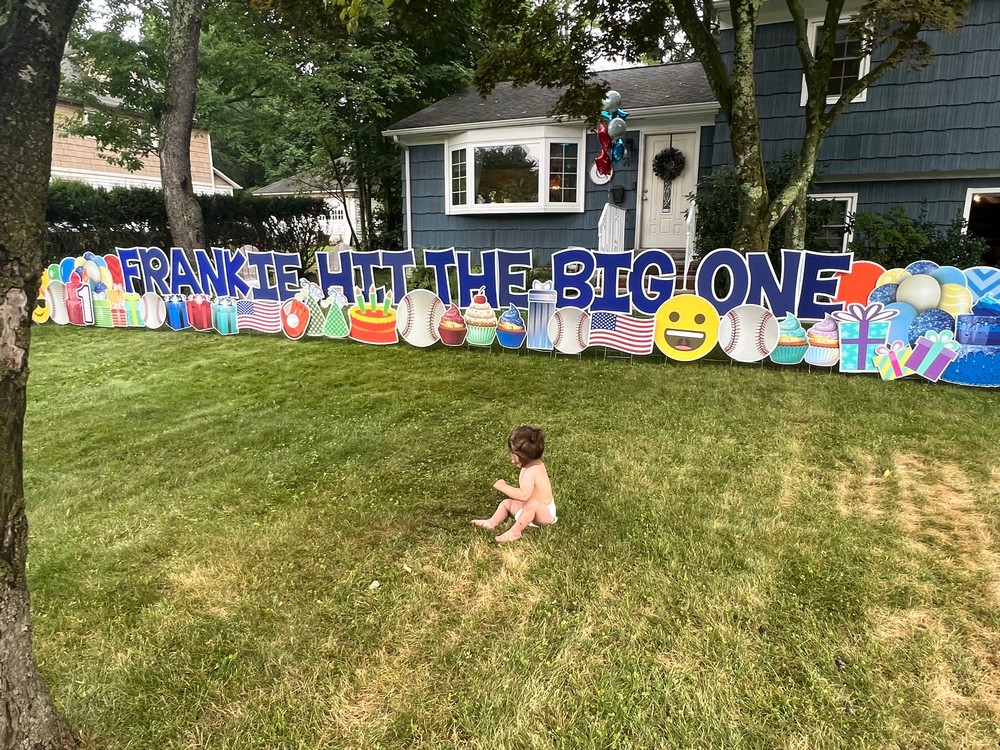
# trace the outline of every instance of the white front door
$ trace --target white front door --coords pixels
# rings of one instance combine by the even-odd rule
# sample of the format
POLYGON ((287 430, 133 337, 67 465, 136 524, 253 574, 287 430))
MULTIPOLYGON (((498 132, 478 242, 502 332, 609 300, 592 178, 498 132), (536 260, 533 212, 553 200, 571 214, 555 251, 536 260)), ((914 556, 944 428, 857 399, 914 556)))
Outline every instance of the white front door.
POLYGON ((688 197, 696 188, 697 165, 698 161, 696 133, 692 132, 645 135, 643 146, 643 187, 642 191, 640 248, 683 249, 686 243, 687 227, 686 213, 689 207, 688 197), (679 176, 667 184, 653 173, 653 158, 663 150, 671 147, 681 152, 685 158, 684 170, 679 176))

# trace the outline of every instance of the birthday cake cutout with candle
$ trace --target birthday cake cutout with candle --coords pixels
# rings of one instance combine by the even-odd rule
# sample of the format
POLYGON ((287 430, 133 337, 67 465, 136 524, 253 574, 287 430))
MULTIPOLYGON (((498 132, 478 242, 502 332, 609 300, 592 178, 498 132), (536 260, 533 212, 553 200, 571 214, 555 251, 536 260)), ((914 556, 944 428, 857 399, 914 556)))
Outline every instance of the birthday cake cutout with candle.
POLYGON ((349 310, 350 328, 349 338, 358 342, 381 345, 398 343, 398 337, 396 327, 397 312, 392 308, 392 291, 387 292, 383 304, 378 304, 376 292, 374 285, 370 287, 370 295, 366 302, 361 288, 356 288, 356 305, 349 310))

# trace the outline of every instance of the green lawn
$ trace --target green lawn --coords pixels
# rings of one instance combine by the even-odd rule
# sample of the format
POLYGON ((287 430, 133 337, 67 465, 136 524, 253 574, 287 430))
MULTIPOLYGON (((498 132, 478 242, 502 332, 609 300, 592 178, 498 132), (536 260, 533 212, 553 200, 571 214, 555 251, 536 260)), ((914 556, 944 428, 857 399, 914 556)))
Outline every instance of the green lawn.
POLYGON ((26 438, 26 485, 32 534, 29 562, 37 652, 55 697, 89 748, 755 748, 998 748, 1000 718, 1000 394, 913 382, 717 364, 636 364, 319 341, 293 342, 277 337, 43 327, 34 331, 26 438), (504 548, 467 522, 496 506, 495 478, 516 478, 504 450, 508 430, 525 421, 547 429, 547 462, 559 505, 559 523, 504 548))

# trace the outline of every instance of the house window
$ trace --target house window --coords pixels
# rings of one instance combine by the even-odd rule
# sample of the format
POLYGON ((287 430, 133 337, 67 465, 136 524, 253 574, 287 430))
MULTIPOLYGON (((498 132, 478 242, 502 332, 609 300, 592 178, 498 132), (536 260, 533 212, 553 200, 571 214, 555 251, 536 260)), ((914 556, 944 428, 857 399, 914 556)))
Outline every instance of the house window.
POLYGON ((452 205, 461 205, 467 203, 467 165, 466 148, 451 151, 451 162, 452 166, 451 170, 452 180, 451 186, 452 192, 452 205))
POLYGON ((538 202, 539 184, 539 156, 536 145, 511 144, 475 148, 475 170, 476 204, 491 203, 520 204, 538 202))
POLYGON ((330 212, 329 212, 331 220, 336 221, 344 221, 346 217, 343 204, 335 203, 330 208, 330 212))
POLYGON ((445 150, 447 157, 446 172, 450 177, 447 212, 451 214, 582 212, 584 192, 578 176, 582 173, 584 134, 582 126, 537 126, 518 129, 518 140, 510 140, 511 130, 500 128, 473 131, 451 138, 445 150))
MULTIPOLYGON (((862 41, 848 19, 843 19, 837 28, 834 50, 827 91, 827 104, 832 104, 838 101, 843 92, 869 72, 870 66, 870 56, 863 53, 862 41)), ((822 20, 810 21, 808 29, 808 40, 810 48, 816 53, 818 32, 822 27, 822 20)), ((803 78, 801 103, 804 107, 808 95, 805 79, 803 78)), ((866 102, 867 89, 854 98, 853 102, 866 102)))
POLYGON ((822 217, 822 226, 814 232, 808 249, 823 252, 846 252, 851 238, 848 229, 848 221, 856 210, 857 194, 813 194, 808 197, 813 204, 810 210, 822 217))
POLYGON ((577 199, 577 175, 578 153, 579 149, 577 143, 551 143, 549 149, 549 201, 555 203, 575 203, 577 199))

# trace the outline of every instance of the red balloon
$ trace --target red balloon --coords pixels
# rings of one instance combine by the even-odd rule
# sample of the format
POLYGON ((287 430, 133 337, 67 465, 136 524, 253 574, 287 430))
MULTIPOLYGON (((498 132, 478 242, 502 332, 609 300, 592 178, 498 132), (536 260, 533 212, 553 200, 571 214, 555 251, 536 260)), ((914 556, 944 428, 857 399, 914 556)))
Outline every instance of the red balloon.
POLYGON ((598 139, 600 144, 603 149, 607 149, 611 147, 611 139, 606 127, 603 123, 598 125, 598 139))
POLYGON ((876 287, 878 278, 887 270, 878 264, 870 261, 855 261, 849 271, 836 273, 832 275, 838 279, 837 294, 832 298, 836 302, 842 302, 846 305, 855 302, 863 305, 867 305, 869 293, 876 287))
POLYGON ((605 176, 611 174, 612 166, 611 158, 606 150, 596 157, 595 162, 598 174, 605 176))

